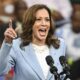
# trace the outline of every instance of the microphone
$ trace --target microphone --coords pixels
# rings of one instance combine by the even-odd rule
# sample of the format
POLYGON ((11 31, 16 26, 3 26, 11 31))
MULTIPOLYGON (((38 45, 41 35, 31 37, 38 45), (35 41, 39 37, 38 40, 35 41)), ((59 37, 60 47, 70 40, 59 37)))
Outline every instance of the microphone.
POLYGON ((60 56, 59 58, 60 64, 61 64, 63 68, 63 72, 60 73, 60 76, 62 74, 66 74, 66 77, 63 79, 66 80, 68 78, 70 78, 70 67, 67 62, 67 60, 65 56, 60 56))
POLYGON ((50 55, 46 57, 46 61, 49 66, 52 67, 54 66, 54 62, 51 56, 50 55))
POLYGON ((60 80, 60 78, 58 72, 57 73, 58 69, 54 66, 54 62, 53 59, 50 55, 46 57, 46 61, 47 63, 50 67, 50 71, 53 75, 54 73, 55 80, 60 80))

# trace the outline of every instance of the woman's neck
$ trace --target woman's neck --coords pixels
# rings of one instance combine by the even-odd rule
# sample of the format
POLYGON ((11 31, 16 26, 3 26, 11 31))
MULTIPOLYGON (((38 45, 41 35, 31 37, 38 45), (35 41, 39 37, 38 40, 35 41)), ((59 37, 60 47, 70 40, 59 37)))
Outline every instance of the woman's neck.
POLYGON ((33 40, 32 43, 40 46, 45 45, 45 41, 39 41, 33 40))

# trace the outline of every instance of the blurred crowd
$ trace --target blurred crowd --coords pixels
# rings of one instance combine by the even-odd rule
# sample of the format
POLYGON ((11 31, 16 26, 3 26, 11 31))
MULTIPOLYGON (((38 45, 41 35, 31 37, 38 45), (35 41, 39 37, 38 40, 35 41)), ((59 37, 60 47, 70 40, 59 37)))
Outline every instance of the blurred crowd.
MULTIPOLYGON (((71 68, 70 67, 71 71, 71 79, 74 80, 80 80, 80 69, 79 71, 80 63, 80 0, 0 0, 0 48, 1 46, 1 45, 4 39, 4 33, 7 28, 8 28, 10 17, 12 20, 12 25, 16 32, 18 36, 19 38, 19 36, 22 31, 22 22, 24 13, 31 5, 38 4, 44 4, 48 6, 51 10, 52 11, 52 15, 53 23, 55 27, 55 34, 59 37, 60 37, 64 38, 66 45, 66 56, 68 60, 68 62, 71 68)), ((15 73, 14 74, 14 69, 12 68, 9 72, 4 75, 0 75, 0 80, 12 80, 12 76, 13 77, 15 73)))

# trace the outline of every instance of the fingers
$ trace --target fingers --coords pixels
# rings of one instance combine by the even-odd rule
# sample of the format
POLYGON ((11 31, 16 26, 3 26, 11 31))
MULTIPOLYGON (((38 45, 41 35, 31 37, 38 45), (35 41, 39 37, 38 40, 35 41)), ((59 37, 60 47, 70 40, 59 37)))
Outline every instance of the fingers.
POLYGON ((9 28, 5 31, 4 35, 6 36, 10 36, 9 37, 14 39, 15 37, 16 39, 17 35, 15 31, 13 30, 15 29, 9 28))
POLYGON ((12 20, 10 18, 9 25, 9 29, 8 27, 4 34, 5 37, 5 41, 9 43, 11 43, 13 39, 14 39, 18 36, 17 35, 15 31, 12 27, 12 20))
POLYGON ((9 22, 9 28, 12 28, 12 19, 10 19, 9 22))
POLYGON ((4 38, 7 43, 12 43, 12 40, 16 38, 17 36, 17 35, 13 28, 8 28, 5 32, 4 34, 5 38, 4 38))

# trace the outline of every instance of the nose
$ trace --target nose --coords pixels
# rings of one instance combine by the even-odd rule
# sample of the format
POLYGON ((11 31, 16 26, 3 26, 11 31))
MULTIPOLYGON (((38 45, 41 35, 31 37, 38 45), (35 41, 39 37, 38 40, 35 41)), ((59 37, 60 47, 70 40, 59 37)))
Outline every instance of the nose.
POLYGON ((41 24, 43 25, 46 25, 46 21, 44 20, 43 19, 41 24))

